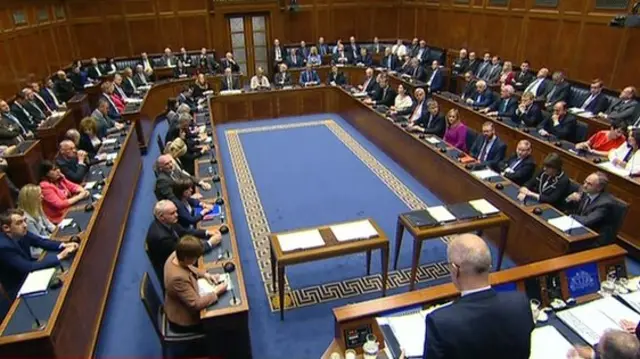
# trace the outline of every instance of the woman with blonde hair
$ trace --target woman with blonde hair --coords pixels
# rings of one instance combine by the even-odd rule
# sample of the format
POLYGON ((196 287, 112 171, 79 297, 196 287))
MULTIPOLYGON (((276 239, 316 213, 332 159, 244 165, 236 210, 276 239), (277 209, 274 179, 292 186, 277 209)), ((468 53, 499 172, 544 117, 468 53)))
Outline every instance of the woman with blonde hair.
POLYGON ((190 156, 186 143, 182 138, 179 137, 166 144, 164 153, 169 155, 173 158, 175 166, 182 171, 187 173, 192 176, 194 176, 194 162, 196 157, 190 156))
POLYGON ((95 120, 91 117, 87 117, 82 119, 79 125, 80 138, 79 142, 78 149, 87 152, 90 159, 93 159, 96 155, 102 144, 102 140, 98 137, 97 132, 97 124, 95 120))
MULTIPOLYGON (((51 223, 44 213, 42 207, 42 194, 41 189, 39 186, 32 184, 26 184, 19 192, 17 204, 18 209, 24 210, 25 219, 27 224, 27 231, 42 237, 49 238, 55 230, 55 224, 51 223)), ((42 249, 31 247, 31 255, 33 258, 37 258, 42 254, 42 249)))

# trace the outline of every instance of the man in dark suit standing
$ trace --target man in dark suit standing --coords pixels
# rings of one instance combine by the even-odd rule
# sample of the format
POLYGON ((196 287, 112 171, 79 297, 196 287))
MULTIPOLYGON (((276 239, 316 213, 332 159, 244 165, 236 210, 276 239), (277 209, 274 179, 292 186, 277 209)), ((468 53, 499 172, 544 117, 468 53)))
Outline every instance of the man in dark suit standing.
POLYGON ((277 72, 278 69, 279 71, 280 64, 284 63, 285 61, 285 52, 284 48, 280 45, 279 39, 275 38, 277 39, 274 39, 273 48, 273 52, 272 57, 274 66, 277 72))
POLYGON ((543 117, 542 112, 538 104, 535 103, 535 96, 530 92, 525 92, 522 96, 516 110, 513 118, 514 122, 522 124, 527 127, 536 127, 543 121, 543 117))
POLYGON ((437 60, 433 60, 429 69, 426 76, 428 88, 430 93, 437 92, 442 90, 444 86, 444 77, 440 68, 439 62, 437 60))
POLYGON ((595 172, 586 177, 582 186, 581 191, 575 191, 566 198, 568 212, 579 222, 584 225, 599 233, 598 241, 600 245, 604 245, 613 243, 616 234, 613 227, 614 222, 613 218, 614 212, 615 201, 611 195, 605 191, 608 181, 607 176, 602 172, 595 172))
POLYGON ((393 71, 395 71, 398 66, 398 60, 394 54, 393 54, 391 49, 392 48, 389 47, 385 48, 385 54, 383 58, 382 58, 380 62, 380 66, 386 69, 393 71))
POLYGON ((374 37, 373 40, 373 42, 370 49, 370 53, 376 55, 374 54, 379 54, 384 52, 385 47, 381 44, 379 43, 379 39, 378 37, 374 37))
POLYGON ((547 110, 551 110, 555 104, 561 101, 566 102, 568 101, 570 90, 570 85, 565 81, 564 74, 558 71, 553 74, 552 77, 553 84, 549 91, 545 96, 545 106, 547 110))
POLYGON ((534 74, 530 72, 530 66, 529 62, 525 60, 522 63, 520 67, 520 71, 516 74, 512 80, 512 86, 518 91, 523 91, 534 79, 534 74))
POLYGON ((355 63, 355 59, 359 56, 360 52, 360 47, 357 45, 356 40, 354 36, 351 36, 349 40, 350 40, 347 50, 347 51, 351 57, 354 61, 355 63))
POLYGON ((418 38, 413 38, 411 44, 408 48, 406 53, 412 57, 416 57, 417 54, 419 49, 419 42, 418 38))
POLYGON ((527 140, 520 140, 517 145, 516 153, 506 160, 500 162, 490 167, 501 174, 501 175, 515 183, 519 186, 524 186, 525 183, 531 179, 535 171, 535 163, 531 155, 531 143, 527 140))
POLYGON ((440 114, 438 102, 431 100, 426 102, 427 111, 423 111, 420 116, 413 125, 407 127, 407 131, 423 133, 429 135, 434 135, 440 138, 443 138, 446 128, 446 122, 443 114, 440 114))
POLYGON ((609 105, 608 101, 606 97, 602 92, 603 86, 603 82, 599 79, 594 79, 590 87, 590 92, 587 96, 582 102, 579 107, 580 108, 595 114, 601 113, 607 109, 609 105))
POLYGON ((606 112, 598 114, 598 117, 610 120, 624 120, 629 123, 633 123, 632 119, 637 106, 637 102, 635 99, 636 91, 635 87, 630 86, 623 89, 620 94, 618 99, 612 102, 606 112))
POLYGON ((530 354, 531 333, 535 325, 532 318, 531 308, 527 298, 522 292, 497 292, 489 285, 489 275, 492 260, 488 245, 479 237, 472 234, 464 234, 454 238, 448 245, 447 253, 451 271, 452 282, 461 293, 460 298, 435 310, 426 316, 426 335, 423 354, 423 359, 456 359, 479 358, 504 359, 528 359, 530 354))
POLYGON ((553 106, 553 114, 549 116, 538 126, 539 134, 544 137, 554 136, 560 140, 564 140, 575 143, 576 142, 577 128, 577 121, 575 117, 567 112, 567 106, 564 101, 560 101, 553 106))
POLYGON ((231 90, 236 90, 241 89, 241 87, 239 81, 237 77, 233 76, 231 68, 225 68, 224 73, 224 75, 222 79, 222 84, 221 89, 222 91, 231 90))
POLYGON ((489 106, 479 111, 482 113, 487 113, 488 116, 506 118, 512 119, 515 117, 515 113, 518 106, 518 101, 514 94, 515 90, 511 85, 502 85, 500 92, 500 99, 489 106))
POLYGON ((471 156, 477 159, 481 165, 492 166, 503 160, 506 154, 506 145, 496 135, 493 122, 487 121, 482 125, 482 136, 478 136, 472 145, 470 151, 471 156))

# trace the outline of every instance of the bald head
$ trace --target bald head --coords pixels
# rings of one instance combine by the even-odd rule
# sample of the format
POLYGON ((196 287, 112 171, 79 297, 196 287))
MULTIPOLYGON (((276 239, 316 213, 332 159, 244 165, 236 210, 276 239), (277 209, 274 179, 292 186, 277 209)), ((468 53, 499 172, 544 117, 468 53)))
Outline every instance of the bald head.
POLYGON ((601 355, 600 357, 604 359, 634 359, 638 357, 638 353, 640 350, 640 343, 635 335, 625 332, 617 330, 611 330, 605 332, 601 337, 599 341, 598 349, 601 355))
POLYGON ((77 153, 76 148, 76 146, 74 142, 70 140, 65 140, 60 143, 59 149, 60 153, 63 157, 70 159, 71 158, 72 158, 76 157, 77 153))
POLYGON ((452 267, 453 282, 459 290, 467 290, 479 288, 488 285, 488 276, 491 266, 491 254, 489 249, 483 239, 476 235, 472 234, 465 234, 454 237, 448 246, 447 252, 449 261, 452 267))

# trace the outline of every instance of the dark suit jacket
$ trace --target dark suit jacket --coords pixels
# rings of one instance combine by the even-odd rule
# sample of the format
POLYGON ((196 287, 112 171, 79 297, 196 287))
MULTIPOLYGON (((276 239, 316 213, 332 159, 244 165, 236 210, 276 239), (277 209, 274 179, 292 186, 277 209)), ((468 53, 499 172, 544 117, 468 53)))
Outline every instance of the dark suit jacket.
POLYGON ((628 121, 632 120, 637 105, 637 101, 634 99, 625 102, 621 99, 617 99, 612 102, 607 110, 608 118, 610 120, 624 120, 628 121))
POLYGON ((522 91, 535 79, 535 75, 529 71, 525 72, 520 71, 513 77, 511 85, 518 91, 522 91))
POLYGON ((432 92, 437 92, 442 90, 444 86, 444 77, 441 69, 437 69, 435 70, 435 74, 434 76, 434 71, 431 67, 427 71, 426 77, 426 81, 429 81, 433 75, 433 78, 429 87, 429 91, 432 92))
POLYGON ((87 74, 88 78, 90 78, 94 80, 98 80, 101 76, 102 75, 106 75, 106 72, 103 68, 98 65, 97 67, 98 67, 100 71, 100 76, 98 73, 98 69, 97 71, 96 67, 92 66, 87 67, 87 74))
POLYGON ((54 90, 60 102, 66 102, 74 96, 76 92, 72 82, 68 80, 55 80, 54 83, 54 90))
MULTIPOLYGON (((45 100, 46 104, 52 109, 57 109, 56 101, 55 101, 50 92, 43 88, 44 89, 41 89, 39 93, 41 97, 45 100)), ((58 97, 57 96, 54 91, 53 97, 54 96, 58 97)), ((58 102, 61 103, 61 100, 58 99, 58 102)))
POLYGON ((116 107, 115 108, 115 103, 103 93, 103 94, 100 95, 100 98, 105 100, 109 104, 108 109, 108 116, 113 119, 120 119, 121 117, 120 113, 116 107))
POLYGON ((41 248, 48 251, 58 251, 60 247, 60 242, 52 241, 29 232, 25 236, 17 240, 9 238, 5 233, 0 233, 0 282, 12 298, 16 295, 28 273, 36 270, 58 266, 60 263, 56 256, 52 255, 45 256, 41 261, 32 259, 30 252, 30 247, 34 247, 41 248))
POLYGON ((299 81, 300 85, 303 85, 310 82, 315 82, 320 83, 320 79, 316 71, 314 70, 313 69, 309 75, 306 70, 300 73, 299 81))
POLYGON ((426 334, 423 359, 457 359, 480 358, 505 359, 527 359, 530 354, 530 335, 534 328, 531 310, 528 300, 524 294, 519 292, 507 292, 499 293, 490 289, 470 294, 461 297, 451 304, 435 310, 426 317, 426 334))
POLYGON ((423 65, 424 63, 425 65, 429 58, 430 51, 428 47, 425 47, 421 55, 419 55, 420 48, 417 49, 415 53, 415 56, 423 65))
POLYGON ((475 75, 477 73, 479 65, 483 61, 476 59, 472 61, 470 59, 468 62, 467 67, 465 72, 470 71, 475 75))
POLYGON ((80 184, 82 183, 89 169, 89 166, 85 164, 80 164, 76 158, 68 160, 59 155, 56 158, 56 163, 60 169, 67 179, 75 183, 80 184))
POLYGON ((383 105, 389 107, 393 106, 395 102, 396 92, 389 86, 387 86, 386 91, 378 85, 371 97, 375 102, 376 100, 376 105, 383 105))
POLYGON ((445 118, 443 114, 439 113, 434 116, 427 110, 426 104, 423 109, 422 115, 417 121, 417 125, 423 128, 425 134, 434 135, 442 139, 446 130, 446 123, 445 118))
POLYGON ((499 117, 507 117, 513 119, 515 116, 516 111, 518 107, 518 100, 514 97, 509 98, 505 99, 502 98, 494 102, 490 107, 490 112, 497 111, 499 117), (506 107, 504 106, 506 102, 506 107))
POLYGON ((222 83, 221 86, 221 90, 234 90, 241 89, 239 78, 235 76, 232 77, 232 86, 233 87, 229 88, 227 79, 226 75, 221 78, 222 83))
POLYGON ((149 80, 150 81, 147 75, 143 73, 137 73, 133 75, 133 80, 135 85, 139 87, 140 86, 144 86, 146 85, 144 81, 142 80, 146 80, 148 85, 149 80))
MULTIPOLYGON (((486 156, 486 160, 480 164, 490 166, 494 165, 505 159, 507 145, 496 137, 493 143, 486 156)), ((472 145, 470 151, 471 156, 477 159, 480 155, 482 150, 483 145, 485 145, 485 136, 480 135, 482 136, 478 136, 472 145)))
POLYGON ((542 111, 539 105, 533 103, 527 108, 525 112, 519 113, 518 109, 516 108, 514 119, 515 122, 521 123, 529 127, 535 127, 539 126, 543 119, 542 111))
POLYGON ((293 57, 290 53, 287 58, 288 67, 292 68, 299 67, 304 67, 305 65, 304 58, 298 53, 294 56, 293 57), (295 59, 295 64, 294 61, 294 57, 295 59))
POLYGON ((7 119, 3 116, 0 116, 0 145, 5 145, 9 146, 18 144, 21 140, 20 137, 22 134, 20 128, 11 121, 7 119))
POLYGON ((276 60, 276 47, 272 48, 271 51, 271 56, 274 64, 282 63, 286 61, 287 55, 286 51, 283 46, 279 46, 280 50, 280 54, 281 60, 279 61, 276 60))
POLYGON ((392 54, 391 55, 383 57, 380 61, 380 66, 387 69, 392 70, 396 70, 398 66, 398 60, 396 56, 392 54), (389 61, 390 58, 390 63, 389 61))
POLYGON ((504 176, 518 185, 523 186, 526 182, 530 180, 534 173, 535 169, 535 163, 532 157, 528 156, 521 160, 518 164, 518 157, 516 153, 506 160, 500 162, 491 167, 496 171, 501 173, 511 166, 517 163, 516 168, 512 168, 513 172, 505 172, 504 176))
POLYGON ((123 77, 122 86, 122 88, 127 96, 130 97, 134 95, 136 90, 138 90, 133 86, 136 86, 135 82, 133 78, 132 77, 130 82, 128 78, 123 77))
POLYGON ((472 80, 468 82, 467 82, 461 94, 460 94, 463 99, 465 99, 469 98, 473 96, 476 90, 476 80, 472 80))
MULTIPOLYGON (((367 93, 371 97, 374 93, 379 87, 378 83, 375 81, 375 77, 372 77, 368 84, 367 83, 367 87, 362 90, 367 93)), ((364 82, 363 85, 364 87, 364 82)))
POLYGON ((546 99, 545 100, 553 105, 558 102, 563 101, 567 102, 569 97, 570 89, 571 88, 570 84, 564 81, 559 84, 551 83, 551 85, 547 87, 548 91, 545 95, 546 99))
MULTIPOLYGON (((533 95, 536 97, 540 97, 546 95, 552 86, 553 85, 552 81, 548 80, 547 78, 543 79, 541 84, 539 85, 537 89, 533 95)), ((531 80, 530 84, 536 81, 538 79, 536 78, 535 78, 531 80)))
POLYGON ((467 57, 462 59, 458 57, 454 61, 452 65, 452 73, 455 75, 461 75, 465 73, 466 72, 469 65, 469 61, 467 57))
POLYGON ((539 202, 544 203, 548 203, 556 207, 561 207, 565 205, 565 200, 570 184, 569 178, 563 171, 557 176, 552 178, 545 174, 543 170, 540 170, 537 175, 525 183, 525 187, 534 192, 539 194, 540 196, 539 202))
POLYGON ((475 107, 481 108, 488 107, 495 101, 493 93, 490 89, 486 88, 485 91, 481 92, 476 91, 471 98, 473 100, 473 104, 471 104, 475 107))
POLYGON ((180 53, 176 58, 180 61, 185 65, 190 65, 192 64, 192 60, 191 55, 187 54, 180 53))
MULTIPOLYGON (((78 145, 78 149, 84 151, 88 153, 89 158, 94 158, 99 148, 100 147, 94 147, 89 136, 85 133, 81 133, 80 138, 78 145)), ((69 176, 66 177, 69 178, 69 176)))
MULTIPOLYGON (((585 107, 585 110, 595 114, 597 114, 601 112, 605 112, 609 106, 609 102, 605 94, 601 92, 585 107)), ((587 96, 582 99, 578 105, 580 108, 591 95, 590 92, 587 96)))
MULTIPOLYGON (((353 63, 353 58, 352 54, 348 51, 345 50, 344 52, 344 56, 347 60, 348 61, 343 64, 349 64, 353 63)), ((338 60, 340 57, 340 53, 338 52, 336 52, 332 57, 334 63, 338 64, 343 63, 338 61, 338 60)))
POLYGON ((569 213, 573 214, 575 219, 579 222, 600 234, 599 242, 602 244, 612 244, 615 235, 613 225, 612 214, 614 213, 615 199, 607 192, 602 192, 593 200, 589 204, 585 206, 587 195, 583 192, 579 202, 571 202, 567 203, 567 208, 569 213))
POLYGON ((283 73, 279 72, 275 74, 274 79, 274 85, 277 86, 287 86, 292 85, 292 80, 290 74, 287 72, 283 73))
POLYGON ((485 78, 486 74, 490 70, 492 66, 491 61, 486 61, 480 60, 477 67, 476 71, 473 73, 479 78, 485 78))
POLYGON ((539 126, 538 129, 542 128, 559 139, 564 140, 575 143, 576 141, 577 120, 572 114, 567 113, 557 126, 553 126, 552 116, 548 116, 539 126))
MULTIPOLYGON (((207 238, 206 231, 202 230, 185 228, 178 224, 166 226, 155 218, 148 228, 146 239, 147 251, 149 257, 161 283, 164 283, 163 278, 163 270, 165 262, 169 256, 174 250, 180 238, 186 235, 191 235, 203 239, 207 238)), ((212 248, 208 243, 203 241, 205 252, 209 252, 212 248)))
POLYGON ((340 86, 346 84, 346 78, 343 72, 339 71, 335 75, 333 72, 329 72, 328 78, 327 79, 327 83, 329 84, 333 81, 338 85, 340 86))
POLYGON ((224 58, 221 61, 221 65, 223 69, 229 68, 229 66, 232 70, 232 72, 239 72, 240 70, 240 68, 236 60, 236 63, 235 64, 231 63, 228 59, 224 58))
POLYGON ((192 210, 189 210, 186 204, 179 200, 173 200, 173 202, 176 206, 178 213, 178 222, 182 228, 195 228, 198 222, 202 220, 203 216, 200 214, 196 214, 195 209, 202 206, 198 200, 192 198, 188 198, 187 201, 192 210))
POLYGON ((423 67, 419 65, 418 66, 417 68, 409 68, 407 74, 411 76, 419 81, 426 82, 427 80, 427 75, 423 67))
POLYGON ((366 66, 372 66, 373 62, 371 54, 367 53, 364 57, 360 55, 357 56, 354 61, 356 63, 362 63, 366 66))
POLYGON ((18 120, 22 125, 26 129, 36 133, 38 121, 29 113, 27 114, 15 103, 10 106, 11 112, 18 120))

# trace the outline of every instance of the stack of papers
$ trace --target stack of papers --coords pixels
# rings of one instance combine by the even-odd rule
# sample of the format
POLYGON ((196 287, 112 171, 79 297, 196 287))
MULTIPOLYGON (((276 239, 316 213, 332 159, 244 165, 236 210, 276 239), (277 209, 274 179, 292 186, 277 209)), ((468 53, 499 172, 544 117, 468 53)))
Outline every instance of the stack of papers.
POLYGON ((498 213, 499 211, 497 208, 490 203, 484 199, 477 199, 479 200, 475 200, 469 201, 469 204, 484 215, 488 215, 498 213))
POLYGON ((365 239, 377 237, 378 233, 368 219, 360 221, 337 225, 331 226, 330 228, 337 240, 337 241, 341 242, 360 239, 365 239))
POLYGON ((320 233, 317 229, 312 230, 302 231, 292 233, 277 235, 278 240, 281 248, 283 252, 291 251, 301 249, 305 249, 323 246, 325 245, 324 239, 322 237, 320 233))
POLYGON ((456 221, 456 218, 446 207, 442 206, 438 206, 434 207, 430 207, 426 209, 432 217, 437 221, 440 223, 452 221, 456 221))
POLYGON ((200 296, 204 296, 214 292, 214 285, 204 278, 199 278, 197 281, 198 285, 199 293, 200 296))
POLYGON ((577 228, 581 228, 584 226, 571 216, 562 216, 548 220, 548 223, 564 232, 577 228))
POLYGON ((626 303, 635 311, 639 313, 640 313, 640 291, 636 291, 631 293, 618 295, 620 298, 626 303))
POLYGON ((27 295, 39 293, 44 293, 48 288, 50 282, 56 270, 55 268, 48 268, 29 273, 18 293, 17 296, 20 297, 27 295))
POLYGON ((617 175, 625 177, 630 175, 630 171, 625 169, 626 168, 621 168, 617 166, 610 162, 603 162, 597 165, 597 166, 608 171, 613 173, 617 175))
POLYGON ((436 144, 437 144, 441 142, 438 138, 434 137, 429 137, 425 138, 426 141, 430 143, 435 145, 436 144))
POLYGON ((485 169, 481 170, 473 171, 471 173, 478 178, 483 179, 483 180, 489 178, 499 176, 499 174, 490 169, 485 169))
POLYGON ((405 352, 405 357, 422 357, 423 355, 424 343, 426 331, 425 322, 425 317, 420 313, 416 313, 416 314, 386 318, 389 326, 390 326, 397 340, 399 345, 405 352))
POLYGON ((50 116, 53 117, 59 117, 64 116, 66 112, 62 111, 58 111, 54 110, 51 114, 50 116))
POLYGON ((135 98, 127 98, 126 100, 125 98, 125 103, 142 103, 143 101, 143 99, 135 98))
POLYGON ((117 142, 117 138, 107 138, 102 141, 103 146, 104 145, 106 145, 115 144, 117 142))
POLYGON ((565 359, 569 350, 573 348, 572 344, 552 326, 545 326, 534 329, 531 335, 531 350, 530 359, 565 359))
POLYGON ((357 98, 366 97, 367 97, 367 93, 363 91, 361 92, 354 92, 352 95, 357 98))
POLYGON ((93 188, 97 182, 95 181, 92 181, 85 183, 84 188, 87 190, 89 190, 93 188))
POLYGON ((68 226, 73 222, 73 219, 71 218, 64 218, 58 225, 58 227, 61 229, 63 229, 68 226))

